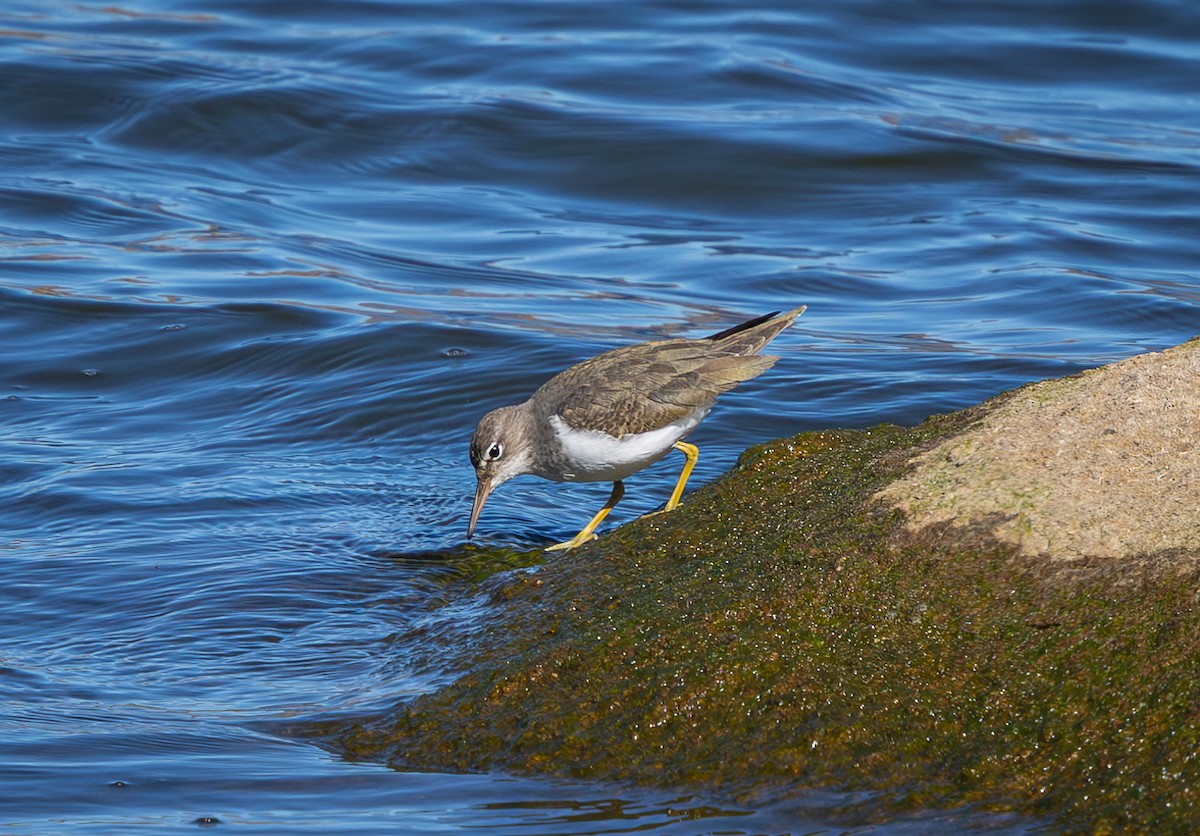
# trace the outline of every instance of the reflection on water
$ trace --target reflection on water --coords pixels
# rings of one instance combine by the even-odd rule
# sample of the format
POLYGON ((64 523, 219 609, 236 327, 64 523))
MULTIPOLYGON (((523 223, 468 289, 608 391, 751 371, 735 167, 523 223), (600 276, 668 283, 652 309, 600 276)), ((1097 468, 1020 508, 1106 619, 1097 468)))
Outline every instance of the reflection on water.
MULTIPOLYGON (((839 831, 833 809, 868 803, 854 796, 746 802, 492 776, 407 775, 333 761, 306 743, 280 741, 272 723, 380 709, 457 674, 456 659, 488 625, 489 599, 455 568, 473 488, 465 444, 480 414, 526 396, 559 369, 612 346, 661 336, 708 334, 751 316, 808 303, 808 314, 771 346, 782 358, 770 373, 727 395, 693 437, 704 451, 692 484, 715 478, 748 445, 810 428, 915 421, 1018 385, 1178 342, 1197 332, 1197 235, 1196 10, 1180 3, 1084 4, 696 4, 245 3, 87 5, 19 0, 0 11, 0 639, 1 822, 24 833, 123 832, 136 823, 192 831, 206 818, 266 832, 422 832, 479 826, 506 833, 839 831)), ((484 542, 523 549, 566 538, 608 488, 518 480, 490 502, 484 542)), ((633 479, 614 525, 662 504, 676 467, 668 461, 633 479)), ((1019 822, 939 813, 875 827, 888 834, 1019 822)))

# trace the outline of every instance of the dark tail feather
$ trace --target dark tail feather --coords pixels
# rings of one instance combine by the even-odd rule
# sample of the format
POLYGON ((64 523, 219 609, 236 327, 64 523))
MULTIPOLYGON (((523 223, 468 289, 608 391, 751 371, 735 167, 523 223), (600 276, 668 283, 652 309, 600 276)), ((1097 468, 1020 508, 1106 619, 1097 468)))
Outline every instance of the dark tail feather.
POLYGON ((749 329, 769 321, 780 313, 780 311, 775 311, 731 327, 720 332, 707 337, 706 339, 713 341, 717 341, 749 329))
POLYGON ((721 351, 740 356, 747 356, 756 354, 807 309, 805 305, 784 313, 775 312, 748 321, 709 337, 709 340, 721 343, 721 351))

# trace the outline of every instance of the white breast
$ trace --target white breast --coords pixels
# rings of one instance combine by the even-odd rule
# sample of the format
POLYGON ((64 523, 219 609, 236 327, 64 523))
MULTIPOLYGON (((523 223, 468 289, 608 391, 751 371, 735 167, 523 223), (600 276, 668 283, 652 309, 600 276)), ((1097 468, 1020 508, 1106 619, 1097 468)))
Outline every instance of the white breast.
POLYGON ((674 443, 687 435, 708 414, 706 409, 653 431, 616 438, 603 432, 571 428, 559 415, 551 416, 550 423, 562 451, 569 462, 569 471, 557 475, 565 481, 619 481, 655 462, 667 454, 674 443))

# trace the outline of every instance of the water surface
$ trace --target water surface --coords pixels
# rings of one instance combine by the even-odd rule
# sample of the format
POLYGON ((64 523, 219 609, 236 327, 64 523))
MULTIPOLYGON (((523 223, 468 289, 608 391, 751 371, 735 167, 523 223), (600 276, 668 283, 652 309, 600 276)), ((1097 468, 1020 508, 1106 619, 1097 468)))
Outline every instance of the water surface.
MULTIPOLYGON (((261 832, 434 832, 483 826, 499 833, 726 833, 843 832, 828 811, 856 797, 729 800, 525 778, 404 774, 344 761, 271 733, 272 722, 378 711, 456 674, 455 659, 488 624, 486 597, 444 581, 447 552, 463 546, 472 482, 465 442, 482 412, 524 396, 563 366, 615 345, 667 335, 704 335, 763 312, 809 304, 809 313, 772 345, 781 359, 771 372, 729 394, 692 438, 703 451, 693 484, 714 479, 749 445, 803 430, 915 421, 1018 385, 1175 344, 1198 332, 1200 9, 1188 2, 1081 3, 857 2, 388 2, 139 1, 118 5, 10 1, 0 13, 0 789, 0 826, 14 833, 127 832, 134 824, 190 831, 214 820, 261 832)), ((521 479, 495 493, 479 525, 481 542, 526 547, 567 539, 607 496, 607 487, 521 479)), ((679 465, 669 460, 630 480, 614 524, 660 505, 679 465)), ((956 812, 862 826, 886 834, 957 829, 956 812)))

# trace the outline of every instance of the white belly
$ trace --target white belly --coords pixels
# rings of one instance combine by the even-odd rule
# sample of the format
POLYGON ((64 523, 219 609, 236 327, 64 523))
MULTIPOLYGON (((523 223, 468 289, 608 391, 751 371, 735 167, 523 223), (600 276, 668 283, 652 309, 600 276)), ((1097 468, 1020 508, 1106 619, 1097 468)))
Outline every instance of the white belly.
POLYGON ((616 438, 600 431, 573 429, 558 415, 551 416, 550 423, 562 451, 569 462, 569 467, 557 476, 565 481, 618 481, 630 476, 665 456, 671 450, 674 443, 687 435, 708 414, 706 409, 653 431, 616 438))

